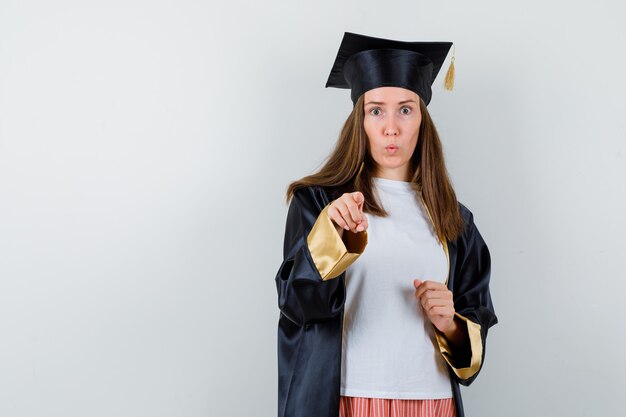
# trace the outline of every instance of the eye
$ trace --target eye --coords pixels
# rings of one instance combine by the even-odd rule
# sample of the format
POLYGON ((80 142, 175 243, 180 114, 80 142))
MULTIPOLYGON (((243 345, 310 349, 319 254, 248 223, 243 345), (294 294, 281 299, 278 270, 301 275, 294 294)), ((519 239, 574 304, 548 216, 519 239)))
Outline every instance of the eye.
POLYGON ((405 115, 410 114, 412 110, 410 107, 409 107, 406 106, 401 108, 400 112, 405 115))
POLYGON ((376 116, 380 115, 381 111, 380 108, 376 107, 374 108, 372 108, 369 113, 374 116, 376 116))

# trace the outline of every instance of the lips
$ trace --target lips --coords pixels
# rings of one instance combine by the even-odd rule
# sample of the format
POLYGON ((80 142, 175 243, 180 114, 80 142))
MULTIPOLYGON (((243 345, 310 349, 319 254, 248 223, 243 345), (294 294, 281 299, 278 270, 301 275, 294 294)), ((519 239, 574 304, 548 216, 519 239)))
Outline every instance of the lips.
POLYGON ((388 153, 393 154, 397 152, 398 151, 398 147, 394 146, 388 146, 385 148, 388 153))

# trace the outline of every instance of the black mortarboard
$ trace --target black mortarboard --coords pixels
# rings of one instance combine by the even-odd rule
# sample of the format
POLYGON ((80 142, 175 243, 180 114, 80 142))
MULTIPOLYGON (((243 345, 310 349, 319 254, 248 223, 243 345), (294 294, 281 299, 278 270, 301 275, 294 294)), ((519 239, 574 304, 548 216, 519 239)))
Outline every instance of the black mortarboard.
MULTIPOLYGON (((351 98, 354 104, 363 93, 371 89, 383 86, 394 86, 406 88, 417 93, 425 103, 429 103, 432 95, 431 87, 444 61, 453 42, 406 42, 378 38, 346 32, 345 33, 334 64, 325 87, 351 88, 351 98)), ((445 87, 452 90, 454 73, 454 56, 446 77, 445 87)))

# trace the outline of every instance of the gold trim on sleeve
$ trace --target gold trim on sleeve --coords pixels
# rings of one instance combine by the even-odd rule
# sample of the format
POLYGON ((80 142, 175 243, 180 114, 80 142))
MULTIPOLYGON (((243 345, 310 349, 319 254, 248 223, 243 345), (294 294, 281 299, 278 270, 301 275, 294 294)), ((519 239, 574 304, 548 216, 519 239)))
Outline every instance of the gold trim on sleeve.
POLYGON ((327 213, 330 202, 321 212, 316 221, 307 238, 307 244, 313 260, 323 280, 328 280, 337 277, 349 267, 363 252, 367 244, 367 232, 363 231, 358 233, 353 233, 349 231, 345 231, 342 239, 336 229, 331 219, 327 213))
POLYGON ((471 351, 471 358, 469 367, 456 368, 453 358, 453 353, 444 334, 435 328, 435 335, 442 355, 457 376, 464 380, 468 379, 477 373, 480 368, 483 350, 481 334, 480 332, 481 328, 480 324, 474 322, 455 312, 455 316, 462 320, 466 325, 471 351))
MULTIPOLYGON (((453 359, 454 355, 444 334, 434 327, 436 339, 441 353, 448 364, 457 376, 464 380, 468 379, 477 373, 480 368, 483 350, 480 324, 474 322, 455 312, 455 316, 464 322, 467 330, 465 338, 469 340, 469 344, 471 351, 470 365, 467 367, 459 368, 455 366, 453 359)), ((448 285, 450 273, 450 257, 447 239, 439 237, 439 240, 445 253, 448 267, 446 276, 445 285, 448 285)), ((434 230, 434 223, 432 217, 423 197, 420 192, 419 196, 434 230)))

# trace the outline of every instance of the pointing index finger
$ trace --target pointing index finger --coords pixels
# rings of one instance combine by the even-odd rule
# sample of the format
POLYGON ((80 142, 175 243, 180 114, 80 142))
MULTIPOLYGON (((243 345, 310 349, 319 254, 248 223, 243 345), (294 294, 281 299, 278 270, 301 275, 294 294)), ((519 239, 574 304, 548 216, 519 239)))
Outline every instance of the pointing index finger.
POLYGON ((353 201, 348 201, 346 205, 354 222, 358 224, 362 221, 362 216, 359 208, 355 202, 353 201))

